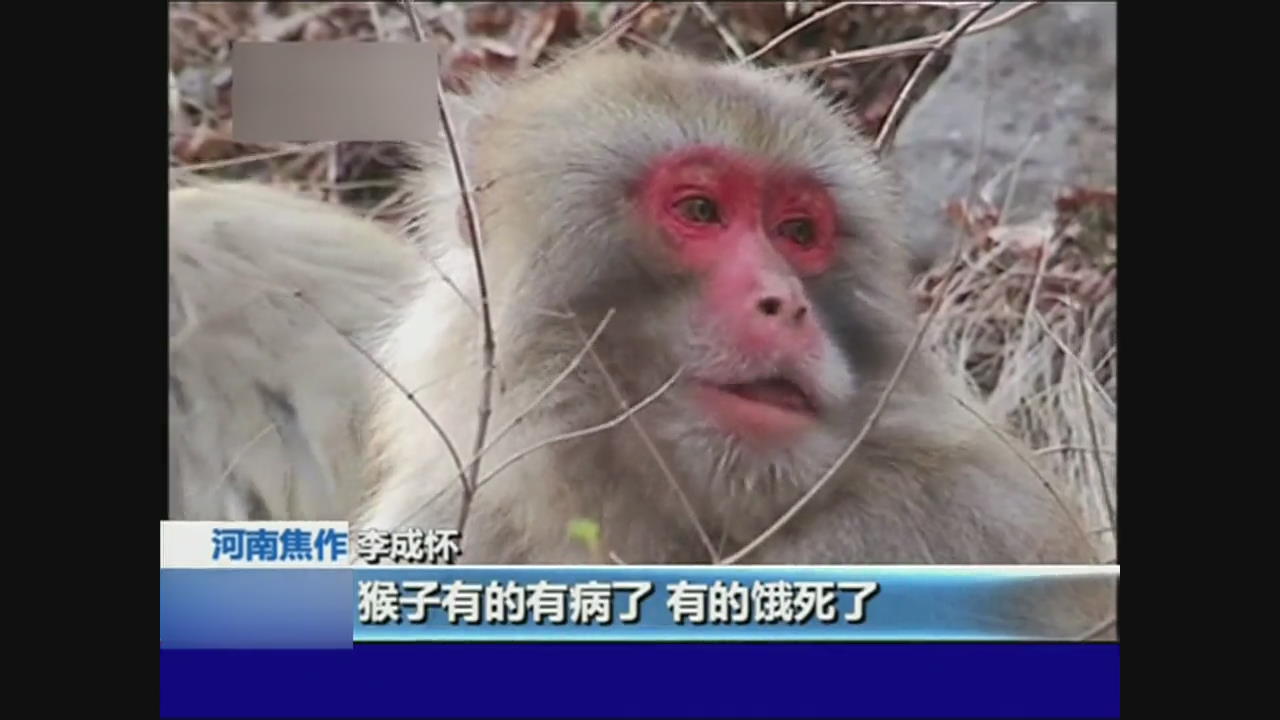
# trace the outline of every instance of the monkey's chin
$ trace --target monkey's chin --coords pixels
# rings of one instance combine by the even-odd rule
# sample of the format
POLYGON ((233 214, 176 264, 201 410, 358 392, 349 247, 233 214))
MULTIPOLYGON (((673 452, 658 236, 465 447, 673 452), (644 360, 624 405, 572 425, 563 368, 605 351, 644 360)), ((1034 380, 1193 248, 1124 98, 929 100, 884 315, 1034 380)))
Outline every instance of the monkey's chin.
POLYGON ((772 399, 738 391, 733 388, 700 381, 694 391, 697 403, 713 423, 722 430, 753 445, 765 448, 774 448, 792 443, 817 426, 819 420, 816 412, 804 402, 780 402, 772 399))

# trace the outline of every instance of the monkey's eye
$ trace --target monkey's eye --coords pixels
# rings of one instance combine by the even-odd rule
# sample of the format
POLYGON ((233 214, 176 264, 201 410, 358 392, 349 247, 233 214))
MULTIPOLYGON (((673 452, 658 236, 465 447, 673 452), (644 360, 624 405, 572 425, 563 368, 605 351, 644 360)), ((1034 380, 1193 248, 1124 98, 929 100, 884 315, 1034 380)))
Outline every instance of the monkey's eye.
POLYGON ((714 201, 704 196, 696 196, 682 200, 676 204, 676 208, 684 218, 694 223, 707 224, 719 222, 720 216, 718 208, 714 201))
POLYGON ((779 225, 778 230, 779 235, 792 241, 802 247, 808 247, 816 243, 816 229, 812 220, 805 218, 798 218, 785 221, 779 225))

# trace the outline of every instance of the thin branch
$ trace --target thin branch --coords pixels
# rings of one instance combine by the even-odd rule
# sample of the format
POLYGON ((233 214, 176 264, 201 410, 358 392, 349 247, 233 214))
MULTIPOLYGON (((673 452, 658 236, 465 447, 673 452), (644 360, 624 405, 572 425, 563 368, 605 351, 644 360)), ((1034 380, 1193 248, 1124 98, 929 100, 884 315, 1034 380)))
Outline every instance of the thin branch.
POLYGON ((889 141, 902 117, 907 100, 924 73, 941 51, 949 47, 982 16, 997 4, 997 0, 992 0, 973 12, 943 36, 917 65, 912 74, 902 88, 882 125, 873 147, 878 152, 882 151, 889 141))
POLYGON ((1030 324, 1033 317, 1041 319, 1035 305, 1043 283, 1043 279, 1050 260, 1056 251, 1055 237, 1051 237, 1038 248, 1039 257, 1024 311, 1019 342, 1015 357, 1025 357, 1030 346, 1031 342, 1030 324))
POLYGON ((670 45, 675 34, 686 15, 689 7, 689 3, 681 3, 673 19, 670 20, 668 25, 659 41, 660 45, 666 47, 670 45))
POLYGON ((329 150, 327 154, 326 181, 325 185, 322 189, 322 194, 326 202, 341 203, 341 190, 338 186, 338 176, 339 172, 338 163, 338 152, 339 146, 335 144, 329 150))
POLYGON ((705 2, 693 2, 694 6, 713 27, 740 62, 745 62, 747 57, 740 43, 705 2))
POLYGON ((1092 371, 1096 373, 1101 370, 1116 352, 1117 346, 1113 346, 1106 351, 1101 359, 1097 363, 1092 371))
POLYGON ((647 0, 639 3, 589 42, 569 53, 547 64, 547 68, 553 68, 567 62, 571 59, 591 52, 600 47, 620 37, 631 25, 649 6, 653 4, 653 0, 647 0))
POLYGON ((1062 452, 1099 452, 1113 455, 1117 452, 1113 449, 1097 447, 1069 445, 1061 444, 1042 448, 1033 451, 1034 455, 1038 456, 1062 452))
MULTIPOLYGON (((605 315, 583 346, 560 373, 544 388, 524 410, 519 413, 499 431, 495 433, 492 439, 479 453, 482 455, 486 453, 509 432, 520 423, 531 413, 576 369, 602 333, 606 326, 615 314, 615 310, 611 308, 605 315)), ((473 462, 478 459, 473 457, 473 462)))
POLYGON ((860 4, 852 2, 839 2, 831 6, 816 12, 775 36, 759 49, 743 58, 741 62, 745 64, 755 60, 767 53, 790 37, 806 27, 831 14, 852 5, 860 4))
POLYGON ((201 502, 208 498, 227 482, 234 470, 249 450, 271 431, 277 428, 274 423, 269 423, 251 439, 242 445, 237 451, 217 481, 200 493, 201 502))
POLYGON ((1116 626, 1117 620, 1116 616, 1112 616, 1087 632, 1078 637, 1078 641, 1088 641, 1097 638, 1116 626))
POLYGON ((183 173, 194 173, 206 170, 219 169, 264 160, 268 160, 287 155, 304 153, 322 150, 337 144, 336 141, 319 141, 314 143, 299 145, 271 151, 241 156, 224 160, 213 161, 202 163, 171 166, 170 170, 177 170, 183 173))
POLYGON ((381 41, 385 35, 381 20, 380 13, 377 2, 366 2, 367 8, 373 28, 375 36, 375 40, 381 41))
POLYGON ((408 16, 414 36, 417 42, 426 42, 426 36, 413 3, 409 0, 402 0, 401 5, 404 11, 408 16))
MULTIPOLYGON (((744 557, 774 534, 811 501, 834 476, 868 435, 887 405, 888 399, 900 381, 911 359, 923 341, 931 324, 939 313, 947 294, 940 289, 934 296, 928 312, 919 327, 862 429, 822 477, 780 517, 756 538, 731 556, 722 560, 722 564, 730 564, 744 557)), ((982 122, 976 144, 974 173, 970 180, 969 196, 971 200, 978 188, 978 173, 985 150, 986 103, 989 97, 989 91, 984 98, 982 122)), ((957 228, 952 238, 952 255, 942 277, 950 276, 960 264, 965 252, 965 245, 961 241, 961 228, 957 228)))
MULTIPOLYGON (((937 33, 925 37, 840 53, 833 54, 827 57, 773 68, 772 71, 789 74, 833 65, 861 63, 894 57, 924 53, 932 49, 936 43, 945 38, 948 33, 937 33)), ((1044 0, 1038 0, 1020 4, 1002 14, 983 23, 977 23, 963 34, 969 36, 984 32, 1004 24, 1039 5, 1043 4, 1044 0)))
MULTIPOLYGON (((487 283, 482 247, 483 243, 472 193, 473 185, 470 181, 459 150, 452 120, 447 106, 446 95, 441 78, 437 76, 437 87, 440 116, 463 204, 476 272, 483 328, 483 369, 482 388, 472 460, 467 477, 464 481, 464 495, 456 530, 460 533, 464 530, 480 467, 480 450, 484 445, 488 424, 492 411, 492 390, 496 351, 487 283)), ((425 36, 412 3, 408 0, 404 0, 405 11, 409 14, 416 38, 420 42, 425 41, 425 36)))
POLYGON ((354 349, 364 357, 406 397, 431 425, 441 439, 460 473, 462 472, 462 463, 461 458, 447 433, 426 408, 422 406, 413 393, 406 387, 384 366, 369 352, 353 340, 330 321, 326 315, 299 290, 294 292, 294 296, 312 308, 315 313, 354 349))
POLYGON ((935 299, 930 312, 916 333, 912 341, 899 362, 885 389, 881 394, 874 408, 860 431, 826 472, 811 486, 809 490, 773 523, 752 541, 730 556, 720 561, 721 564, 731 564, 744 557, 771 537, 815 497, 830 481, 859 446, 872 429, 887 405, 888 398, 896 388, 910 361, 920 344, 930 323, 937 313, 942 295, 940 293, 935 299))
POLYGON ((747 56, 742 62, 750 62, 764 55, 793 35, 824 17, 850 6, 883 6, 887 5, 898 6, 916 6, 935 7, 959 9, 981 5, 981 2, 909 2, 885 0, 857 0, 849 2, 840 2, 816 12, 777 35, 759 49, 747 56))
POLYGON ((1066 501, 1030 458, 1025 457, 1014 441, 1010 439, 1007 433, 987 420, 983 415, 961 398, 953 395, 953 399, 962 407, 969 412, 996 435, 1036 476, 1060 507, 1087 543, 1091 541, 1085 528, 1082 526, 1066 501))
POLYGON ((634 29, 629 29, 622 35, 622 39, 632 42, 653 52, 660 52, 666 50, 667 48, 646 38, 639 32, 634 29))
POLYGON ((1006 188, 1006 193, 999 212, 999 218, 1006 223, 1012 212, 1012 205, 1016 191, 1020 182, 1022 168, 1032 148, 1039 142, 1043 135, 1033 129, 1024 145, 1020 150, 1012 169, 1009 183, 1006 188))
MULTIPOLYGON (((732 443, 726 443, 725 448, 718 461, 712 477, 712 486, 716 487, 723 477, 733 451, 732 443)), ((735 498, 731 497, 729 501, 730 505, 729 511, 721 521, 721 532, 716 547, 719 554, 723 554, 733 513, 736 508, 735 498)), ((739 498, 746 494, 740 494, 739 498)))
POLYGON ((479 311, 471 300, 462 290, 443 268, 439 264, 436 259, 425 252, 420 251, 420 253, 436 272, 439 276, 454 292, 461 301, 473 315, 478 315, 479 311))
POLYGON ((1093 414, 1092 404, 1088 397, 1088 389, 1086 385, 1084 366, 1077 366, 1078 379, 1084 405, 1086 422, 1093 447, 1092 455, 1098 471, 1100 489, 1107 514, 1108 521, 1112 528, 1116 527, 1116 520, 1114 506, 1108 486, 1108 476, 1101 452, 1097 429, 1093 414))
MULTIPOLYGON (((467 463, 468 467, 478 462, 481 456, 488 453, 510 430, 520 423, 575 369, 602 332, 614 314, 614 310, 610 309, 589 338, 584 346, 558 375, 527 407, 513 418, 510 422, 494 435, 493 439, 467 463)), ((502 469, 530 452, 545 445, 541 444, 528 449, 505 461, 474 485, 473 491, 482 486, 502 469)), ((441 496, 443 492, 438 492, 422 505, 423 510, 441 496)), ((465 479, 461 467, 457 476, 461 480, 465 479)))
MULTIPOLYGON (((514 454, 491 470, 477 483, 476 490, 484 486, 506 468, 530 454, 551 445, 570 440, 583 437, 616 427, 656 400, 676 383, 683 373, 683 367, 674 372, 660 387, 632 406, 613 418, 600 424, 550 437, 514 454)), ((443 493, 438 493, 432 498, 423 506, 430 504, 443 493)))
MULTIPOLYGON (((701 522, 696 511, 660 452, 648 433, 635 417, 635 413, 629 413, 627 418, 654 459, 663 475, 677 496, 698 535, 708 552, 713 563, 719 561, 719 554, 701 522)), ((629 407, 625 397, 600 358, 593 349, 589 349, 592 358, 618 404, 625 412, 629 407)), ((585 336, 580 325, 575 321, 575 327, 580 336, 585 336)))
POLYGON ((463 194, 464 206, 477 276, 483 328, 483 371, 481 405, 478 411, 477 428, 473 453, 474 459, 466 486, 471 489, 465 497, 457 527, 459 533, 463 532, 480 465, 479 449, 483 447, 491 410, 495 347, 490 305, 482 249, 482 242, 469 180, 457 147, 452 124, 444 97, 444 87, 437 78, 441 117, 460 190, 463 194))
POLYGON ((270 423, 265 427, 250 440, 239 449, 220 477, 218 485, 225 482, 230 476, 237 465, 249 449, 276 427, 274 423, 270 423))
POLYGON ((1096 393, 1100 395, 1108 406, 1113 412, 1117 409, 1115 403, 1093 374, 1088 365, 1059 338, 1046 321, 1042 314, 1037 311, 1035 315, 1043 330, 1059 347, 1068 358, 1081 370, 1082 374, 1090 383, 1096 393))

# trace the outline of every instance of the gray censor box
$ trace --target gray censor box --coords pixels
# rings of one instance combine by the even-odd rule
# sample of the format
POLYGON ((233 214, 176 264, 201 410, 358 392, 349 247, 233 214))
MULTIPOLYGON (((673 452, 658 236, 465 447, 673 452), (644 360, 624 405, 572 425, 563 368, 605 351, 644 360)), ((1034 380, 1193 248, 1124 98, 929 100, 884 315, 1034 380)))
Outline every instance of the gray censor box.
POLYGON ((232 86, 233 136, 236 141, 252 143, 333 141, 418 142, 433 139, 440 125, 437 98, 437 53, 431 42, 239 42, 232 49, 232 86))

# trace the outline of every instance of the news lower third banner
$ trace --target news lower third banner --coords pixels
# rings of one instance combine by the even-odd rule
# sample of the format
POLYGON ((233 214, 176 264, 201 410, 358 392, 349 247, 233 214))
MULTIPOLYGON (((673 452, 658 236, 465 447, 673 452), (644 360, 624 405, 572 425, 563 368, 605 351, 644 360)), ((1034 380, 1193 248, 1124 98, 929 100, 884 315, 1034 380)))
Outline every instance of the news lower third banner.
POLYGON ((628 566, 460 566, 457 533, 423 530, 351 534, 346 523, 276 522, 161 522, 161 647, 349 647, 355 642, 710 641, 1028 641, 1089 639, 1084 626, 1063 637, 1061 619, 1081 594, 1118 583, 1119 566, 628 566))

